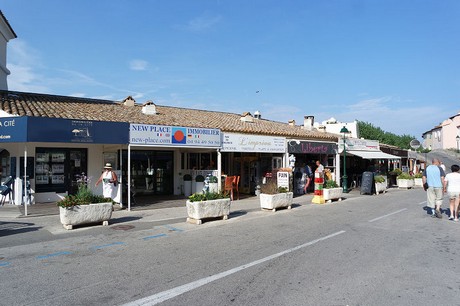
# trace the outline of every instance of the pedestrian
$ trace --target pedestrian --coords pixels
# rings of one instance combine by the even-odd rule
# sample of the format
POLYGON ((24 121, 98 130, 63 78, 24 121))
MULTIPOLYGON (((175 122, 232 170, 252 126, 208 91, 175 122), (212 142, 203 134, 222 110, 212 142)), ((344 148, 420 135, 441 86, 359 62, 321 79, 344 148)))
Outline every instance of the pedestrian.
POLYGON ((455 164, 451 166, 451 173, 446 174, 445 179, 444 192, 447 192, 449 198, 450 204, 450 215, 449 220, 458 221, 458 211, 460 199, 460 172, 459 174, 460 166, 455 164))
POLYGON ((304 194, 308 193, 308 189, 312 178, 313 177, 313 173, 311 167, 307 164, 306 163, 304 171, 305 177, 306 183, 305 181, 304 190, 304 194))
POLYGON ((324 167, 318 159, 316 162, 316 164, 317 168, 316 168, 315 172, 323 173, 324 169, 324 167))
POLYGON ((440 166, 440 161, 436 158, 432 158, 432 165, 430 165, 424 170, 422 180, 425 185, 426 182, 428 186, 427 190, 427 204, 431 209, 432 217, 442 218, 441 205, 442 205, 443 193, 445 185, 445 181, 444 180, 445 174, 444 170, 440 166))
POLYGON ((440 162, 440 167, 444 170, 442 171, 446 172, 446 168, 443 162, 440 162))
POLYGON ((118 183, 118 179, 116 174, 113 170, 112 172, 112 167, 110 163, 106 163, 105 167, 104 165, 104 170, 100 177, 95 184, 97 187, 102 181, 103 185, 103 196, 106 198, 111 198, 112 200, 115 198, 117 189, 116 187, 118 183))

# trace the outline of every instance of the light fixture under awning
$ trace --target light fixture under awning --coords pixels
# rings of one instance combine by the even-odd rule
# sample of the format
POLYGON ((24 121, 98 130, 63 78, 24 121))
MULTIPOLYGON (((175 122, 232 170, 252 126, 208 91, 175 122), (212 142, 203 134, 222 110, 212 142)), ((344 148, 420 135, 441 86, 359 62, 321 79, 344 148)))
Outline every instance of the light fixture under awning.
POLYGON ((347 150, 347 154, 358 156, 364 159, 370 159, 368 160, 375 159, 401 159, 401 157, 382 152, 383 151, 369 151, 351 150, 347 150))

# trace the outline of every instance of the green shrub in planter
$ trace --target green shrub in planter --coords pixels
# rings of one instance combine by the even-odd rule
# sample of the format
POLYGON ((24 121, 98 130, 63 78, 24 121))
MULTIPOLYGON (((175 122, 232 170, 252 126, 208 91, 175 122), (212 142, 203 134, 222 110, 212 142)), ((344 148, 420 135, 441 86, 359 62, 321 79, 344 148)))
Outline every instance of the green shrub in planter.
POLYGON ((209 183, 218 183, 218 178, 215 176, 210 176, 209 181, 209 183))
POLYGON ((190 202, 195 202, 212 200, 228 198, 230 196, 228 195, 224 195, 223 193, 207 192, 205 193, 195 193, 190 196, 189 197, 190 202))
POLYGON ((377 183, 384 183, 385 181, 385 177, 381 175, 378 175, 374 176, 374 181, 377 183))
POLYGON ((326 180, 323 186, 324 189, 337 188, 339 187, 335 181, 333 180, 326 180))
POLYGON ((397 179, 413 179, 413 177, 409 174, 404 172, 404 173, 399 174, 397 177, 397 179))
POLYGON ((197 175, 195 179, 197 183, 198 182, 204 182, 205 179, 203 175, 197 175))
POLYGON ((416 173, 414 176, 414 178, 422 178, 423 177, 423 173, 419 172, 420 173, 416 173))
POLYGON ((286 193, 289 191, 288 188, 284 187, 278 187, 277 184, 276 179, 270 179, 266 184, 262 184, 260 190, 261 193, 267 194, 271 194, 286 193))
POLYGON ((185 182, 186 181, 192 181, 192 176, 189 174, 185 174, 183 178, 185 182))
POLYGON ((398 175, 402 174, 402 170, 398 168, 396 168, 388 173, 391 175, 398 175))

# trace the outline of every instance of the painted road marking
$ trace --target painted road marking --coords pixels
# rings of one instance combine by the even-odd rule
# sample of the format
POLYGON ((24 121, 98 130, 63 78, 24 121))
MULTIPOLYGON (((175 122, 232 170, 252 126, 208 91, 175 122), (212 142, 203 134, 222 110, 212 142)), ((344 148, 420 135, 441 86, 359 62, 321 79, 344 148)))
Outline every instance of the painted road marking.
POLYGON ((368 221, 368 222, 372 222, 377 221, 379 220, 387 217, 401 212, 407 210, 407 208, 405 208, 400 210, 399 210, 388 214, 383 216, 378 217, 374 219, 368 221))
POLYGON ((114 243, 98 246, 91 247, 88 249, 94 250, 98 250, 109 247, 114 246, 120 245, 124 245, 126 243, 122 242, 114 242, 114 243))
POLYGON ((425 201, 418 203, 418 205, 426 204, 427 202, 428 201, 425 201))
POLYGON ((10 265, 10 262, 0 262, 0 267, 2 267, 10 265))
POLYGON ((340 231, 329 235, 286 250, 266 257, 249 263, 214 275, 200 279, 196 281, 164 291, 148 297, 125 304, 125 306, 144 305, 155 305, 197 288, 235 273, 265 262, 282 256, 306 247, 336 236, 345 233, 345 231, 340 231))
POLYGON ((61 256, 65 255, 69 255, 73 253, 72 252, 64 251, 62 252, 58 252, 50 254, 37 256, 36 255, 36 259, 47 259, 53 257, 61 256))
POLYGON ((147 240, 151 239, 158 238, 162 237, 167 236, 166 234, 162 233, 163 234, 159 234, 151 236, 144 237, 143 240, 147 240))

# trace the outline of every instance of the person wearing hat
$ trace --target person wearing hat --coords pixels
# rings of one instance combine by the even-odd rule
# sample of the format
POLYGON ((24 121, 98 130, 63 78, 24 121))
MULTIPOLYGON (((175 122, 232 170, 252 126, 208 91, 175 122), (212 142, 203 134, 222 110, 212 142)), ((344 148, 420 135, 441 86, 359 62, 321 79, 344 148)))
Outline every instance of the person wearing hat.
POLYGON ((112 171, 112 167, 110 163, 106 163, 105 167, 104 165, 104 170, 100 177, 95 184, 97 187, 102 181, 103 185, 103 195, 104 197, 114 199, 114 198, 116 194, 116 188, 118 181, 116 173, 112 171))

